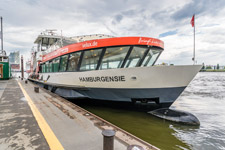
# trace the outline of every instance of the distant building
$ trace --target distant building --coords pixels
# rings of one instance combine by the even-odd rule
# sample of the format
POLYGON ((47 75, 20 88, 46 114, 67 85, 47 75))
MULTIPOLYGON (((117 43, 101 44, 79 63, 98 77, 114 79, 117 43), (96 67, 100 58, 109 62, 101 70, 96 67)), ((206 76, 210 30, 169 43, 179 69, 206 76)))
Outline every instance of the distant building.
POLYGON ((15 52, 11 52, 9 55, 9 63, 12 64, 20 64, 20 55, 19 51, 15 52))
POLYGON ((224 70, 225 68, 225 66, 219 66, 220 71, 221 70, 224 70))
POLYGON ((205 67, 205 64, 201 70, 202 71, 224 71, 225 70, 225 66, 215 65, 206 65, 205 67))
POLYGON ((20 64, 10 64, 12 72, 13 71, 20 71, 20 64))
POLYGON ((20 55, 19 51, 15 51, 17 52, 11 52, 9 55, 9 63, 11 67, 11 71, 13 72, 20 71, 20 55))

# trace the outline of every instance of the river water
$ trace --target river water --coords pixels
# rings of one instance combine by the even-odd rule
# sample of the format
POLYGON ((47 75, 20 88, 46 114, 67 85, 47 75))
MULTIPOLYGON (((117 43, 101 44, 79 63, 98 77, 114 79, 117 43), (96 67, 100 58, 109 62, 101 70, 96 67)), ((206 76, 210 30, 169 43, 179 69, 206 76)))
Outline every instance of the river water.
POLYGON ((198 150, 225 150, 225 72, 214 72, 210 73, 206 72, 200 72, 171 107, 171 108, 186 111, 192 113, 199 119, 201 124, 199 127, 187 126, 163 120, 155 117, 148 114, 145 106, 137 105, 139 106, 134 106, 127 103, 99 102, 88 100, 74 102, 79 105, 105 119, 120 127, 163 150, 177 150, 182 149, 189 150, 187 149, 198 150))
POLYGON ((185 128, 178 126, 172 126, 171 128, 175 131, 174 136, 180 140, 185 142, 191 149, 202 150, 218 150, 225 149, 225 73, 221 72, 215 73, 203 72, 199 73, 179 98, 172 106, 172 108, 183 110, 190 112, 197 116, 201 123, 200 127, 195 129, 190 128, 186 127, 185 128))

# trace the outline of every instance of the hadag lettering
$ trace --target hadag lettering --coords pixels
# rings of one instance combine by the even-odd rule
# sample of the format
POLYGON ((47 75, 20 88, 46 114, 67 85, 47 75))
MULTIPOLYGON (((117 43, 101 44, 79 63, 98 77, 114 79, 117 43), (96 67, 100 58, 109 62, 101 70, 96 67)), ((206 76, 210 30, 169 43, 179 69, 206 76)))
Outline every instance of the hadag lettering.
POLYGON ((141 38, 140 37, 138 43, 147 43, 147 45, 152 42, 152 39, 144 40, 141 38))
POLYGON ((87 42, 82 45, 83 48, 95 46, 97 46, 99 44, 95 41, 91 42, 93 43, 87 43, 87 42))
POLYGON ((80 82, 122 82, 126 81, 125 78, 125 76, 102 76, 100 77, 79 77, 80 82))
POLYGON ((163 43, 162 42, 158 40, 150 39, 146 40, 146 39, 139 38, 138 44, 139 43, 147 43, 145 44, 149 45, 149 43, 154 44, 160 44, 158 45, 163 46, 163 43))
POLYGON ((56 51, 53 51, 53 52, 49 54, 44 56, 43 59, 43 60, 50 59, 52 57, 59 55, 61 52, 61 54, 66 53, 68 52, 68 48, 64 48, 56 51))

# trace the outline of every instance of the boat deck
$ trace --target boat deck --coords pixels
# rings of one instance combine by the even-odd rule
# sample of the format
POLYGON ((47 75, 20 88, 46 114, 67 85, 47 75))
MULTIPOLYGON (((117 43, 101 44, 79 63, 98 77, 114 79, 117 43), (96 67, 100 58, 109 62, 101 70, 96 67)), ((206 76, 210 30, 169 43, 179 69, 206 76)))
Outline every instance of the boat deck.
POLYGON ((72 103, 44 89, 40 88, 39 93, 34 92, 35 85, 30 82, 26 84, 22 81, 13 79, 6 81, 0 81, 0 128, 1 132, 0 135, 0 149, 41 149, 39 150, 54 149, 79 150, 83 149, 92 150, 99 150, 103 149, 103 141, 102 130, 107 129, 111 129, 116 130, 116 136, 114 144, 114 150, 126 150, 129 145, 139 145, 146 149, 157 149, 157 148, 117 127, 72 103))

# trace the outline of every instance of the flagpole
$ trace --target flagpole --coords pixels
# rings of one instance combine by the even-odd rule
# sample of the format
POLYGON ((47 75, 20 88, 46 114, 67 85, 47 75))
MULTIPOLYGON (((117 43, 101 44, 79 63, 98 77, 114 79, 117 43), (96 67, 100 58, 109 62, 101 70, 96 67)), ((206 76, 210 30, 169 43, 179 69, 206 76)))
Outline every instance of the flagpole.
POLYGON ((193 55, 193 59, 195 65, 195 13, 194 16, 194 44, 193 55))

